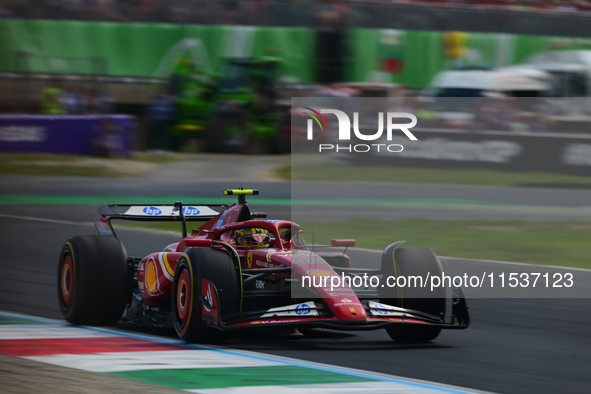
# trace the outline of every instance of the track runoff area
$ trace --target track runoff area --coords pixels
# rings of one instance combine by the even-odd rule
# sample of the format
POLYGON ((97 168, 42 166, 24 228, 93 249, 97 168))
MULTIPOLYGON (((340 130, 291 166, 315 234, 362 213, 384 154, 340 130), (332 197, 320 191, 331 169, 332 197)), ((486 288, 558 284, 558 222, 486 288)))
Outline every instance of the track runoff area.
MULTIPOLYGON (((483 393, 474 390, 393 376, 309 362, 257 353, 187 344, 177 340, 159 338, 154 336, 130 334, 115 330, 73 325, 58 321, 8 313, 0 312, 0 354, 79 370, 125 378, 130 380, 198 393, 253 393, 262 394, 280 391, 284 393, 365 393, 372 392, 417 394, 422 393, 483 393)), ((9 392, 11 383, 8 379, 4 386, 9 392)), ((93 384, 90 378, 88 384, 93 384)))

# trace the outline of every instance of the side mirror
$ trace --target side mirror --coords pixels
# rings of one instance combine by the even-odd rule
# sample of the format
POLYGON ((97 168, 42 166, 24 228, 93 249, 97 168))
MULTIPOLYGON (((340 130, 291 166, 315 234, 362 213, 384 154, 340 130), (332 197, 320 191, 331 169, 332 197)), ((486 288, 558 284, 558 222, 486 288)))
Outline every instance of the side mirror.
POLYGON ((212 245, 212 240, 210 239, 194 239, 188 238, 186 241, 187 246, 194 247, 211 247, 212 245))

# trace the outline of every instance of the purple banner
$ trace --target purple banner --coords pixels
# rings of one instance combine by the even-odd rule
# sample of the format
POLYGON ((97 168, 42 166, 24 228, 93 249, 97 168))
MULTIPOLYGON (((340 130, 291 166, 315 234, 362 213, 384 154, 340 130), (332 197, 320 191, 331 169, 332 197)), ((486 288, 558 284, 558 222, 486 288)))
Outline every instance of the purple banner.
POLYGON ((47 115, 0 115, 0 152, 28 152, 66 154, 97 155, 128 155, 132 148, 132 139, 135 126, 135 117, 128 115, 81 116, 71 115, 61 115, 57 116, 47 115))

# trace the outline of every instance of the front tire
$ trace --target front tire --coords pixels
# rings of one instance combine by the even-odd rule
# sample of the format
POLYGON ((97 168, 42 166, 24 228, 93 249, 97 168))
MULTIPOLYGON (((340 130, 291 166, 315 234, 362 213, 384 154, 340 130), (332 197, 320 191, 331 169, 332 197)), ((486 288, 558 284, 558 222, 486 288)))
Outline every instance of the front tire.
POLYGON ((173 323, 178 336, 183 340, 188 342, 211 343, 221 343, 225 338, 225 334, 219 326, 222 316, 238 312, 240 308, 239 287, 238 277, 234 262, 231 256, 224 250, 211 248, 190 248, 178 260, 173 281, 172 306, 173 323), (213 308, 215 314, 210 313, 213 308))
POLYGON ((122 244, 117 238, 104 236, 91 235, 89 236, 76 236, 68 239, 61 250, 58 267, 58 303, 63 316, 68 322, 78 325, 112 325, 118 322, 130 297, 130 284, 126 253, 122 244))
MULTIPOLYGON (((394 244, 386 248, 382 257, 382 272, 384 276, 401 277, 421 276, 424 282, 428 275, 441 277, 442 267, 438 258, 430 249, 418 247, 398 248, 394 244)), ((446 301, 445 288, 437 286, 432 293, 429 289, 405 287, 396 289, 387 288, 388 293, 379 299, 381 303, 419 311, 443 318, 445 314, 446 301)), ((440 334, 441 328, 424 324, 402 325, 386 329, 389 336, 396 342, 411 343, 427 342, 433 340, 440 334)))

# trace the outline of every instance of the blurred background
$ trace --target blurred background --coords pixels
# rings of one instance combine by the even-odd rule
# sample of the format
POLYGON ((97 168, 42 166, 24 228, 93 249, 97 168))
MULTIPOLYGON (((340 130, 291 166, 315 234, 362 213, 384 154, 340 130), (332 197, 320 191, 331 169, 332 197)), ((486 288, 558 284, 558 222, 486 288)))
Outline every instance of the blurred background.
POLYGON ((432 0, 382 1, 284 0, 221 1, 203 0, 50 0, 46 1, 6 0, 0 6, 0 129, 0 151, 26 151, 52 153, 123 155, 139 150, 287 153, 293 138, 290 122, 290 97, 398 97, 397 107, 408 107, 406 98, 420 98, 419 127, 469 130, 476 127, 453 107, 437 104, 439 97, 495 97, 497 102, 509 102, 511 97, 542 97, 554 99, 536 101, 536 111, 549 115, 535 130, 509 125, 487 125, 488 129, 541 132, 572 132, 586 134, 591 108, 591 34, 586 27, 591 13, 590 1, 432 0), (54 128, 42 115, 76 115, 60 118, 61 138, 72 139, 70 144, 54 143, 54 128))
MULTIPOLYGON (((55 296, 55 264, 64 240, 75 234, 96 233, 92 225, 101 204, 230 203, 220 192, 229 187, 259 188, 262 194, 248 200, 254 212, 267 212, 270 219, 293 219, 305 229, 307 241, 321 243, 334 238, 356 238, 358 248, 349 250, 353 264, 379 264, 383 247, 397 240, 408 240, 407 245, 429 247, 441 258, 446 273, 565 272, 575 274, 574 289, 546 289, 552 294, 528 292, 523 299, 481 299, 467 291, 474 324, 464 332, 446 332, 436 344, 414 346, 394 344, 384 332, 359 332, 354 335, 314 334, 299 342, 266 336, 231 339, 231 347, 503 393, 588 393, 591 383, 588 371, 589 325, 591 210, 591 0, 240 0, 1 0, 0 5, 0 219, 0 310, 61 319, 55 296), (309 116, 290 106, 296 97, 302 106, 332 109, 338 100, 364 100, 359 110, 364 134, 375 133, 376 112, 412 112, 417 118, 414 143, 400 133, 391 143, 405 146, 401 154, 318 152, 318 143, 335 144, 334 117, 326 116, 330 133, 315 132, 315 142, 305 139, 309 116)), ((132 227, 117 229, 131 255, 144 255, 180 239, 179 225, 165 234, 132 227)), ((512 296, 499 287, 498 297, 512 296)))

